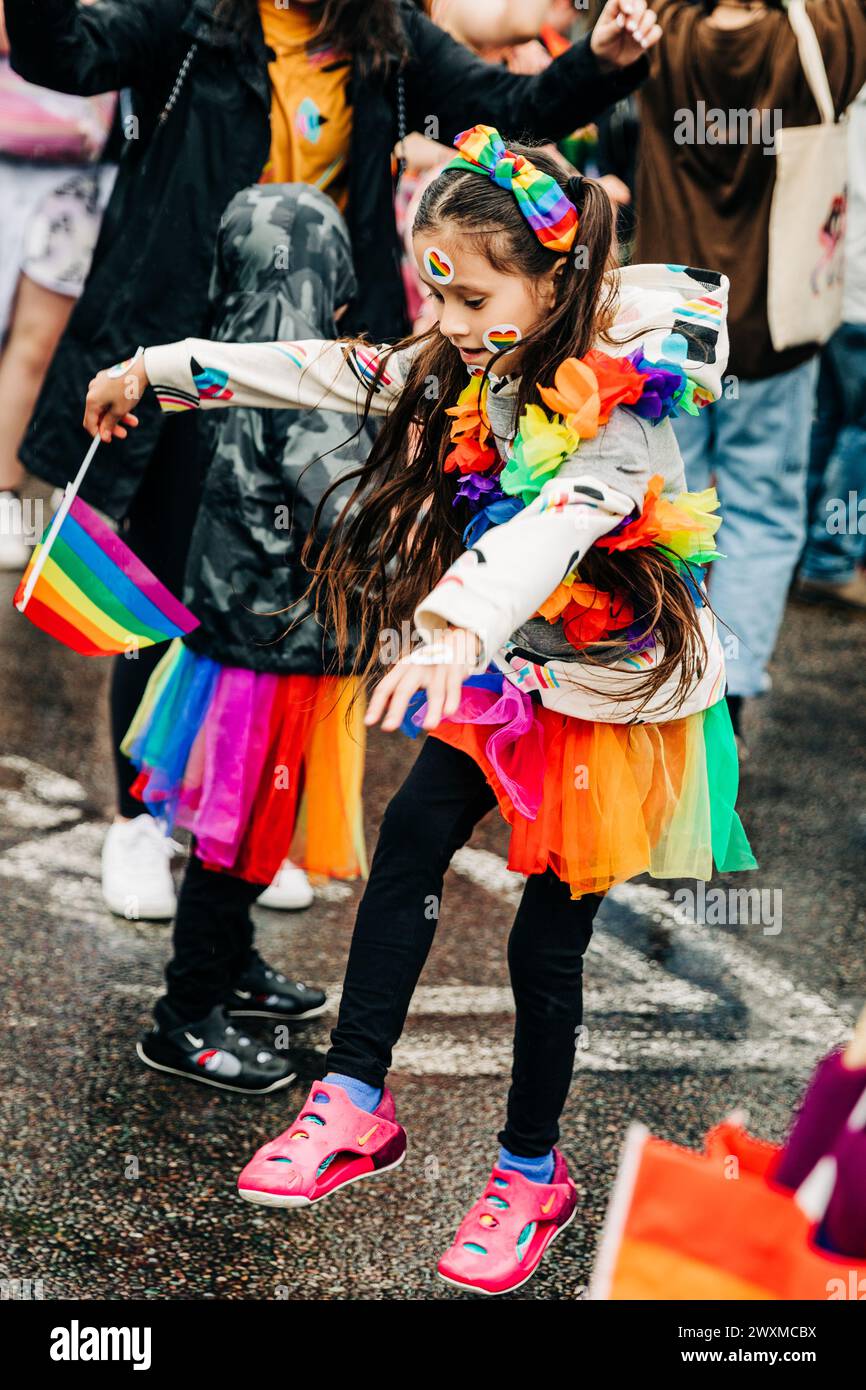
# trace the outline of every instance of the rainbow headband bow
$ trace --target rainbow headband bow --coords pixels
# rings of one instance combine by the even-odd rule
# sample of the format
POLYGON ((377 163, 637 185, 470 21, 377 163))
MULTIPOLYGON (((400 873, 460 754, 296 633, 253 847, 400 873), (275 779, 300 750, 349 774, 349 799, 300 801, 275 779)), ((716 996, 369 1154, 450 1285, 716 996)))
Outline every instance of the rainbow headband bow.
POLYGON ((455 137, 454 145, 460 153, 446 166, 484 174, 499 186, 513 192, 523 215, 542 244, 552 252, 566 252, 571 249, 578 228, 578 215, 575 206, 565 195, 555 179, 539 170, 530 160, 507 151, 499 132, 488 125, 477 125, 455 137))

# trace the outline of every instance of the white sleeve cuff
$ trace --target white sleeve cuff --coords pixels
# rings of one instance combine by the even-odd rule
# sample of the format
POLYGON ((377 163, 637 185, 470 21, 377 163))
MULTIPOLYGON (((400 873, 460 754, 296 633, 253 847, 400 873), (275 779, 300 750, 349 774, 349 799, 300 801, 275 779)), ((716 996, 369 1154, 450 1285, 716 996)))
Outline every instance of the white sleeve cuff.
POLYGON ((486 671, 494 653, 502 647, 510 635, 510 614, 488 599, 475 593, 469 594, 462 589, 459 575, 449 575, 417 608, 414 615, 414 625, 424 641, 430 642, 443 627, 448 626, 468 630, 479 638, 479 652, 473 673, 486 671))
POLYGON ((193 379, 191 367, 191 354, 188 339, 173 343, 145 348, 144 354, 144 370, 163 411, 173 412, 185 409, 197 409, 200 405, 200 398, 193 379))

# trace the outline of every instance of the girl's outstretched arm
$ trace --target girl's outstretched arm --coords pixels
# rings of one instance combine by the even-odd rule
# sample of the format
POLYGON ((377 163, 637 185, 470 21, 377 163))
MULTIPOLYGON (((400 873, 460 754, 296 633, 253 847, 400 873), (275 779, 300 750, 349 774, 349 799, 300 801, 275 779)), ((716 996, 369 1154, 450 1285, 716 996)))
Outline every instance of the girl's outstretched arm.
POLYGON ((328 409, 361 415, 370 396, 370 413, 385 414, 404 383, 405 365, 403 355, 362 343, 342 343, 331 340, 313 340, 239 344, 190 338, 175 343, 151 347, 126 364, 99 372, 89 385, 83 425, 92 436, 98 432, 107 443, 131 419, 127 417, 150 384, 164 413, 233 406, 268 408, 328 409))

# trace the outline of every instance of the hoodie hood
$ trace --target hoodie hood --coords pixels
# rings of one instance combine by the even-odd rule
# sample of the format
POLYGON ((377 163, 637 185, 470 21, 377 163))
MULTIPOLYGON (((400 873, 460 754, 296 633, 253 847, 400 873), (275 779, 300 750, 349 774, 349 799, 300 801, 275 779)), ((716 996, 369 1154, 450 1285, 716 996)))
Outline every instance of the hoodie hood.
POLYGON ((599 346, 614 356, 627 355, 639 347, 650 362, 664 361, 676 365, 714 400, 720 399, 729 350, 727 319, 729 281, 726 275, 713 270, 666 264, 636 264, 617 271, 620 284, 618 313, 610 337, 612 341, 599 346))
MULTIPOLYGON (((707 269, 663 264, 637 264, 614 272, 620 284, 616 319, 608 338, 596 346, 612 356, 626 356, 639 348, 650 362, 664 362, 677 366, 714 401, 720 398, 729 351, 727 324, 729 281, 725 274, 707 269)), ((490 394, 506 398, 516 396, 520 375, 501 376, 489 372, 490 394)))
POLYGON ((250 186, 236 194, 225 211, 219 229, 210 288, 212 332, 224 340, 248 341, 329 338, 335 335, 335 311, 353 299, 357 286, 348 231, 340 214, 329 197, 311 186, 298 193, 297 185, 267 184, 250 186))

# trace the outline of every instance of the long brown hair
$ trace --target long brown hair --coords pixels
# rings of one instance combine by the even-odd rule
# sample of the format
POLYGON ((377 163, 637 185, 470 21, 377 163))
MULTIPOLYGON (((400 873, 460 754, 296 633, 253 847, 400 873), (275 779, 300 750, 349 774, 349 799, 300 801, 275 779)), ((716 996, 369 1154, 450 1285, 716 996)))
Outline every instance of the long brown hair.
MULTIPOLYGON (((322 0, 321 15, 316 37, 331 44, 342 53, 349 54, 367 74, 386 70, 395 60, 401 65, 407 58, 406 41, 395 0, 322 0)), ((215 19, 226 27, 238 33, 243 41, 249 41, 260 23, 258 0, 217 0, 215 19)))
MULTIPOLYGON (((414 350, 402 392, 389 411, 366 462, 349 475, 357 486, 321 549, 312 540, 328 494, 322 499, 302 558, 311 570, 310 596, 321 621, 334 638, 341 660, 357 639, 354 670, 371 677, 379 659, 374 643, 385 632, 398 632, 464 548, 462 534, 471 514, 465 501, 454 505, 455 475, 444 470, 452 419, 446 412, 467 382, 465 367, 453 345, 435 328, 399 343, 392 351, 414 350)), ((554 160, 533 147, 512 143, 511 151, 529 157, 538 168, 554 177, 579 211, 579 247, 559 258, 553 307, 520 344, 520 368, 515 419, 536 399, 536 383, 551 384, 557 367, 569 356, 580 357, 607 335, 614 319, 617 294, 611 205, 605 190, 595 181, 565 174, 554 160)), ((641 680, 638 699, 644 702, 679 669, 679 691, 690 685, 703 642, 689 585, 666 556, 650 548, 613 555, 591 549, 580 565, 580 578, 605 592, 625 589, 634 606, 636 619, 652 629, 664 647, 664 658, 641 680)), ((535 237, 511 192, 472 172, 446 169, 430 184, 419 203, 414 232, 457 231, 498 270, 538 281, 551 270, 553 254, 535 237)), ((387 354, 378 372, 387 369, 387 354)), ((375 388, 371 383, 367 411, 375 388)))

